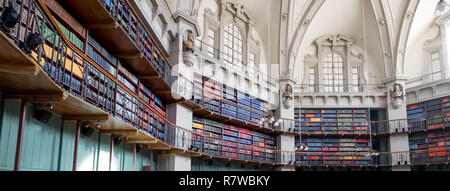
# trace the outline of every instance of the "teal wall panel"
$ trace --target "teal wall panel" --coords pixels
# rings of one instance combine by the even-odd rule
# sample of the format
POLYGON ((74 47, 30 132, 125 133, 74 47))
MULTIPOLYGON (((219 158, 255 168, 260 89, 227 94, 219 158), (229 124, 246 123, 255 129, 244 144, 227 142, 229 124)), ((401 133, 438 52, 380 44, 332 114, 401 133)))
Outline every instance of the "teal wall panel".
POLYGON ((97 167, 98 150, 99 136, 98 132, 96 131, 89 137, 80 134, 80 136, 78 148, 77 171, 96 171, 97 167))
POLYGON ((98 153, 99 151, 97 162, 97 170, 100 171, 109 171, 110 152, 110 150, 111 136, 102 134, 101 136, 100 134, 100 143, 98 146, 99 148, 98 153))
POLYGON ((152 167, 152 171, 156 171, 157 169, 157 158, 158 152, 156 151, 151 151, 153 152, 152 159, 153 157, 152 167))
POLYGON ((17 140, 18 127, 19 123, 20 101, 13 100, 9 100, 4 102, 3 109, 4 107, 3 113, 3 117, 1 125, 0 148, 0 170, 13 170, 17 140))
POLYGON ((123 145, 123 153, 122 157, 123 157, 121 168, 122 167, 121 171, 133 171, 133 156, 134 144, 121 144, 122 147, 123 145))
POLYGON ((112 162, 111 163, 111 171, 122 171, 123 167, 123 160, 124 144, 120 144, 119 146, 114 146, 112 162))
POLYGON ((114 153, 112 162, 111 167, 111 171, 132 171, 133 169, 133 144, 123 144, 123 143, 118 146, 114 146, 114 153))
POLYGON ((28 103, 28 107, 23 137, 22 155, 21 166, 21 170, 42 170, 47 171, 49 170, 54 171, 58 170, 59 154, 60 147, 61 141, 61 133, 62 117, 53 115, 50 120, 46 124, 39 121, 33 117, 36 108, 29 104, 28 103))
POLYGON ((150 166, 150 151, 142 149, 141 150, 141 151, 136 154, 136 163, 135 170, 137 171, 141 171, 143 170, 143 166, 150 166))
POLYGON ((64 124, 62 133, 62 142, 60 154, 60 165, 59 170, 62 171, 72 171, 73 165, 74 150, 75 142, 76 126, 76 122, 69 121, 65 121, 64 124))

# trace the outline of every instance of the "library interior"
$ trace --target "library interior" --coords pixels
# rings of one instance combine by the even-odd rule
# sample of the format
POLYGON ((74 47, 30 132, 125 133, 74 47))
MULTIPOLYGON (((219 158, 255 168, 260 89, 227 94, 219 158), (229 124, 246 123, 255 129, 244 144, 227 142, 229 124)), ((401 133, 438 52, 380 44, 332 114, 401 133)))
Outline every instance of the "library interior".
POLYGON ((0 171, 450 171, 450 4, 445 0, 185 0, 0 0, 0 171))

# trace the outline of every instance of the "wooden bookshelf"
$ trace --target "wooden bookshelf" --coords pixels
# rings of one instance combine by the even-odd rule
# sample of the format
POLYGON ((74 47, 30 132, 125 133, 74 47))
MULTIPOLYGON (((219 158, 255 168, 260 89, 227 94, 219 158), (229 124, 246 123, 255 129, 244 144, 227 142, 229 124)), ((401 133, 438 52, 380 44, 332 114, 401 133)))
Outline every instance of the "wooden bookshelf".
POLYGON ((238 160, 244 160, 266 162, 273 163, 275 160, 275 156, 272 150, 267 149, 275 149, 276 145, 276 138, 273 136, 243 128, 236 127, 231 125, 224 124, 219 122, 194 116, 193 121, 193 131, 207 137, 211 137, 215 139, 210 139, 196 135, 193 135, 192 145, 196 146, 201 152, 215 156, 237 159, 238 160))
POLYGON ((295 114, 294 116, 297 121, 295 122, 295 126, 298 130, 301 125, 301 133, 305 135, 347 135, 351 136, 360 135, 369 135, 369 125, 368 121, 370 121, 369 117, 368 109, 303 109, 301 110, 297 108, 294 110, 295 114))
POLYGON ((409 105, 407 107, 409 130, 413 132, 409 136, 409 143, 411 154, 411 163, 416 164, 423 164, 449 162, 450 158, 450 130, 446 128, 450 127, 450 103, 449 101, 450 97, 444 97, 432 100, 409 105))

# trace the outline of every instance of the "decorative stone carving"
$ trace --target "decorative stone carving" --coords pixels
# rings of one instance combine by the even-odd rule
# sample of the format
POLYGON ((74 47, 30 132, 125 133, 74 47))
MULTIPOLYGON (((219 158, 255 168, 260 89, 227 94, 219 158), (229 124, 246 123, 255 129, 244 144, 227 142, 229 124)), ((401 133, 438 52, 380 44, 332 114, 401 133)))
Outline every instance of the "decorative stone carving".
POLYGON ((189 51, 193 53, 194 53, 194 37, 193 33, 189 33, 188 35, 188 39, 184 41, 184 51, 189 51))
POLYGON ((290 84, 286 84, 284 90, 283 89, 283 94, 282 98, 283 100, 283 104, 286 109, 288 109, 292 106, 293 100, 293 98, 292 93, 293 95, 292 86, 290 84))
POLYGON ((194 56, 195 58, 194 51, 194 36, 192 32, 188 34, 188 39, 183 42, 183 60, 186 65, 191 66, 194 64, 194 56))
POLYGON ((403 87, 399 84, 394 84, 393 89, 391 92, 392 104, 392 106, 396 109, 397 109, 401 106, 402 106, 405 96, 404 95, 403 87))

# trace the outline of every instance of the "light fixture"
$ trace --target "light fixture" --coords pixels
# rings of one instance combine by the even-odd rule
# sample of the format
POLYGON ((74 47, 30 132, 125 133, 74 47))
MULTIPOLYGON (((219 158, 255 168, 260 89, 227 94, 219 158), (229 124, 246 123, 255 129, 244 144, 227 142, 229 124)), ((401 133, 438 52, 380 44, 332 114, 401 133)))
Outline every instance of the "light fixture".
POLYGON ((40 121, 44 123, 48 123, 48 122, 52 116, 54 114, 50 112, 45 109, 40 108, 38 109, 37 109, 34 115, 35 118, 40 121))
POLYGON ((98 123, 97 121, 96 128, 100 129, 98 128, 101 128, 99 121, 98 123))
POLYGON ((95 130, 96 129, 91 128, 89 124, 85 122, 81 125, 81 134, 85 136, 90 137, 92 135, 95 130))
POLYGON ((123 139, 119 136, 115 136, 114 139, 114 145, 117 146, 118 146, 122 143, 123 139))
POLYGON ((142 147, 142 145, 138 144, 136 144, 136 151, 137 153, 141 151, 142 147))
POLYGON ((24 43, 24 50, 27 54, 31 53, 31 51, 35 50, 39 45, 43 43, 44 39, 43 38, 40 34, 36 33, 29 33, 29 34, 25 40, 24 43))
POLYGON ((48 105, 47 103, 47 107, 50 109, 53 109, 54 107, 52 103, 52 101, 50 101, 48 105))
POLYGON ((445 1, 447 0, 440 0, 437 5, 435 9, 435 13, 434 11, 435 16, 439 17, 440 16, 444 15, 445 13, 449 11, 449 4, 445 1))
POLYGON ((10 1, 9 2, 8 7, 4 8, 3 12, 2 10, 1 21, 1 28, 4 32, 8 34, 12 33, 13 29, 18 22, 20 21, 20 17, 18 13, 17 12, 17 2, 13 0, 12 0, 10 1))
POLYGON ((303 152, 308 151, 309 148, 308 147, 305 143, 302 143, 298 144, 295 148, 295 150, 298 152, 303 152))

